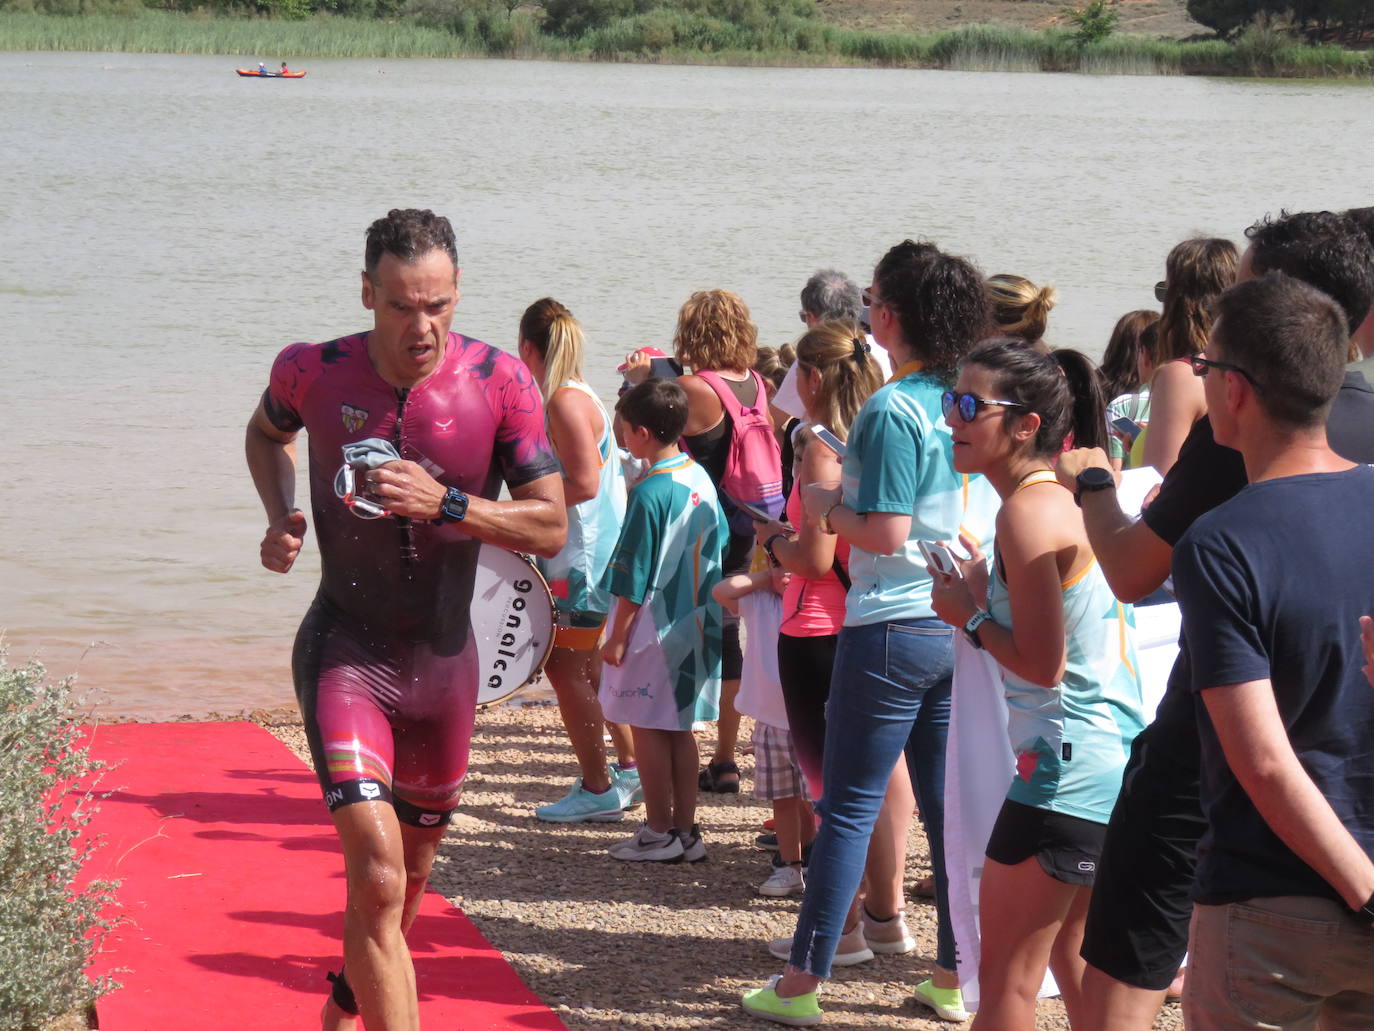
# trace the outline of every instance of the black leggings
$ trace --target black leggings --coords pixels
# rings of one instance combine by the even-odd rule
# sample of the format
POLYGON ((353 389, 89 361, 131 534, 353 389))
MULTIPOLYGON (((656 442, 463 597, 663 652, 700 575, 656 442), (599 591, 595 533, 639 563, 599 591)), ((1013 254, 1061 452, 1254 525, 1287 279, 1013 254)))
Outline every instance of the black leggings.
POLYGON ((806 782, 808 796, 814 800, 820 797, 822 785, 821 775, 826 726, 826 710, 839 635, 795 637, 780 632, 778 640, 778 670, 794 749, 806 782))

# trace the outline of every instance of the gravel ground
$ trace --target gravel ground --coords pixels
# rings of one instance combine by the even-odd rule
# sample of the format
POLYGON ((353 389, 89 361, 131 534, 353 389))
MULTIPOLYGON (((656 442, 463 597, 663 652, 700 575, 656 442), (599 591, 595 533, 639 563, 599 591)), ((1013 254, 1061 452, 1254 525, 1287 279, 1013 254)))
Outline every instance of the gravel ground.
MULTIPOLYGON (((705 863, 674 865, 618 863, 605 855, 606 846, 634 831, 634 816, 619 824, 539 825, 533 808, 563 796, 576 770, 554 707, 501 708, 480 714, 463 805, 441 847, 431 884, 465 912, 570 1029, 765 1028, 775 1026, 742 1014, 738 996, 781 968, 765 951, 769 939, 793 933, 799 900, 762 899, 755 888, 769 873, 768 857, 751 844, 770 808, 748 795, 702 795, 698 813, 709 855, 705 863)), ((837 968, 822 997, 828 1028, 938 1029, 951 1027, 910 1002, 911 988, 928 975, 935 944, 935 913, 929 900, 911 899, 906 916, 919 947, 907 956, 881 956, 859 967, 837 968)), ((303 732, 294 715, 258 713, 255 718, 308 761, 303 732)), ((908 858, 908 885, 929 872, 926 842, 918 827, 913 833, 908 858)), ((1042 1001, 1038 1029, 1068 1029, 1058 1000, 1042 1001)), ((1182 1019, 1172 1007, 1156 1022, 1157 1031, 1180 1031, 1182 1019)), ((746 793, 752 781, 752 758, 740 761, 746 793)), ((711 735, 698 735, 703 755, 709 754, 711 735)))

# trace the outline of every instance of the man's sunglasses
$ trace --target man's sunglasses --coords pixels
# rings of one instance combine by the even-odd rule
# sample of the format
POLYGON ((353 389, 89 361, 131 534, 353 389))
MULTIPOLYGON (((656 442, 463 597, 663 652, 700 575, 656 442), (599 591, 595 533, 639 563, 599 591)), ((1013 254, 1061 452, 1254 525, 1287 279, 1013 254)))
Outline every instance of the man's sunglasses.
POLYGON ((1001 400, 985 399, 970 393, 956 393, 952 391, 946 391, 941 396, 941 404, 944 417, 948 420, 951 413, 957 411, 960 419, 966 423, 974 420, 980 407, 987 406, 1009 408, 1025 408, 1023 403, 1001 400))
POLYGON ((1250 373, 1241 367, 1230 363, 1205 358, 1195 354, 1187 359, 1195 376, 1206 377, 1209 371, 1214 368, 1224 371, 1232 371, 1244 377, 1256 391, 1260 391, 1260 387, 1250 373))

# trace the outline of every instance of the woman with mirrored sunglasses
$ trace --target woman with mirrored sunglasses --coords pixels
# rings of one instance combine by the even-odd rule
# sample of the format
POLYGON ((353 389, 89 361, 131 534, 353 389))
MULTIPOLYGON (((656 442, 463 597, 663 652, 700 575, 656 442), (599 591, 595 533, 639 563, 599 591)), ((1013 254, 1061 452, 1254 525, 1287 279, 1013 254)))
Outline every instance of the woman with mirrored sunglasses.
POLYGON ((1000 666, 1009 714, 1007 726, 1017 769, 988 843, 980 887, 980 1006, 973 1027, 1034 1031, 1037 997, 1047 965, 1053 969, 1073 1028, 1087 1031, 1079 951, 1096 864, 1131 742, 1144 725, 1130 610, 1116 600, 1093 556, 1075 497, 1057 478, 1052 466, 1070 432, 1080 446, 1101 447, 1105 441, 1104 407, 1096 368, 1079 352, 1034 353, 1017 341, 1004 338, 979 345, 962 364, 956 386, 941 399, 951 428, 955 469, 985 475, 1002 499, 991 572, 981 555, 960 563, 962 577, 934 573, 933 607, 946 622, 965 628, 972 644, 985 650, 1000 666))

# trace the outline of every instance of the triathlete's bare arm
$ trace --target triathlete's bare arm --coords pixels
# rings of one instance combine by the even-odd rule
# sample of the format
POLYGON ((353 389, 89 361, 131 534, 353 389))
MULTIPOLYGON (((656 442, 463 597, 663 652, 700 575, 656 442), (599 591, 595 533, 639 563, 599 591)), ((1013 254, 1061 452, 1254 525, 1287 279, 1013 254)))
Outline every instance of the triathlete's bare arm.
POLYGON ((247 427, 245 439, 245 453, 250 473, 268 518, 268 526, 260 546, 260 559, 264 567, 275 572, 284 573, 289 571, 300 551, 307 528, 305 516, 295 505, 295 432, 282 432, 272 424, 260 402, 247 427))

